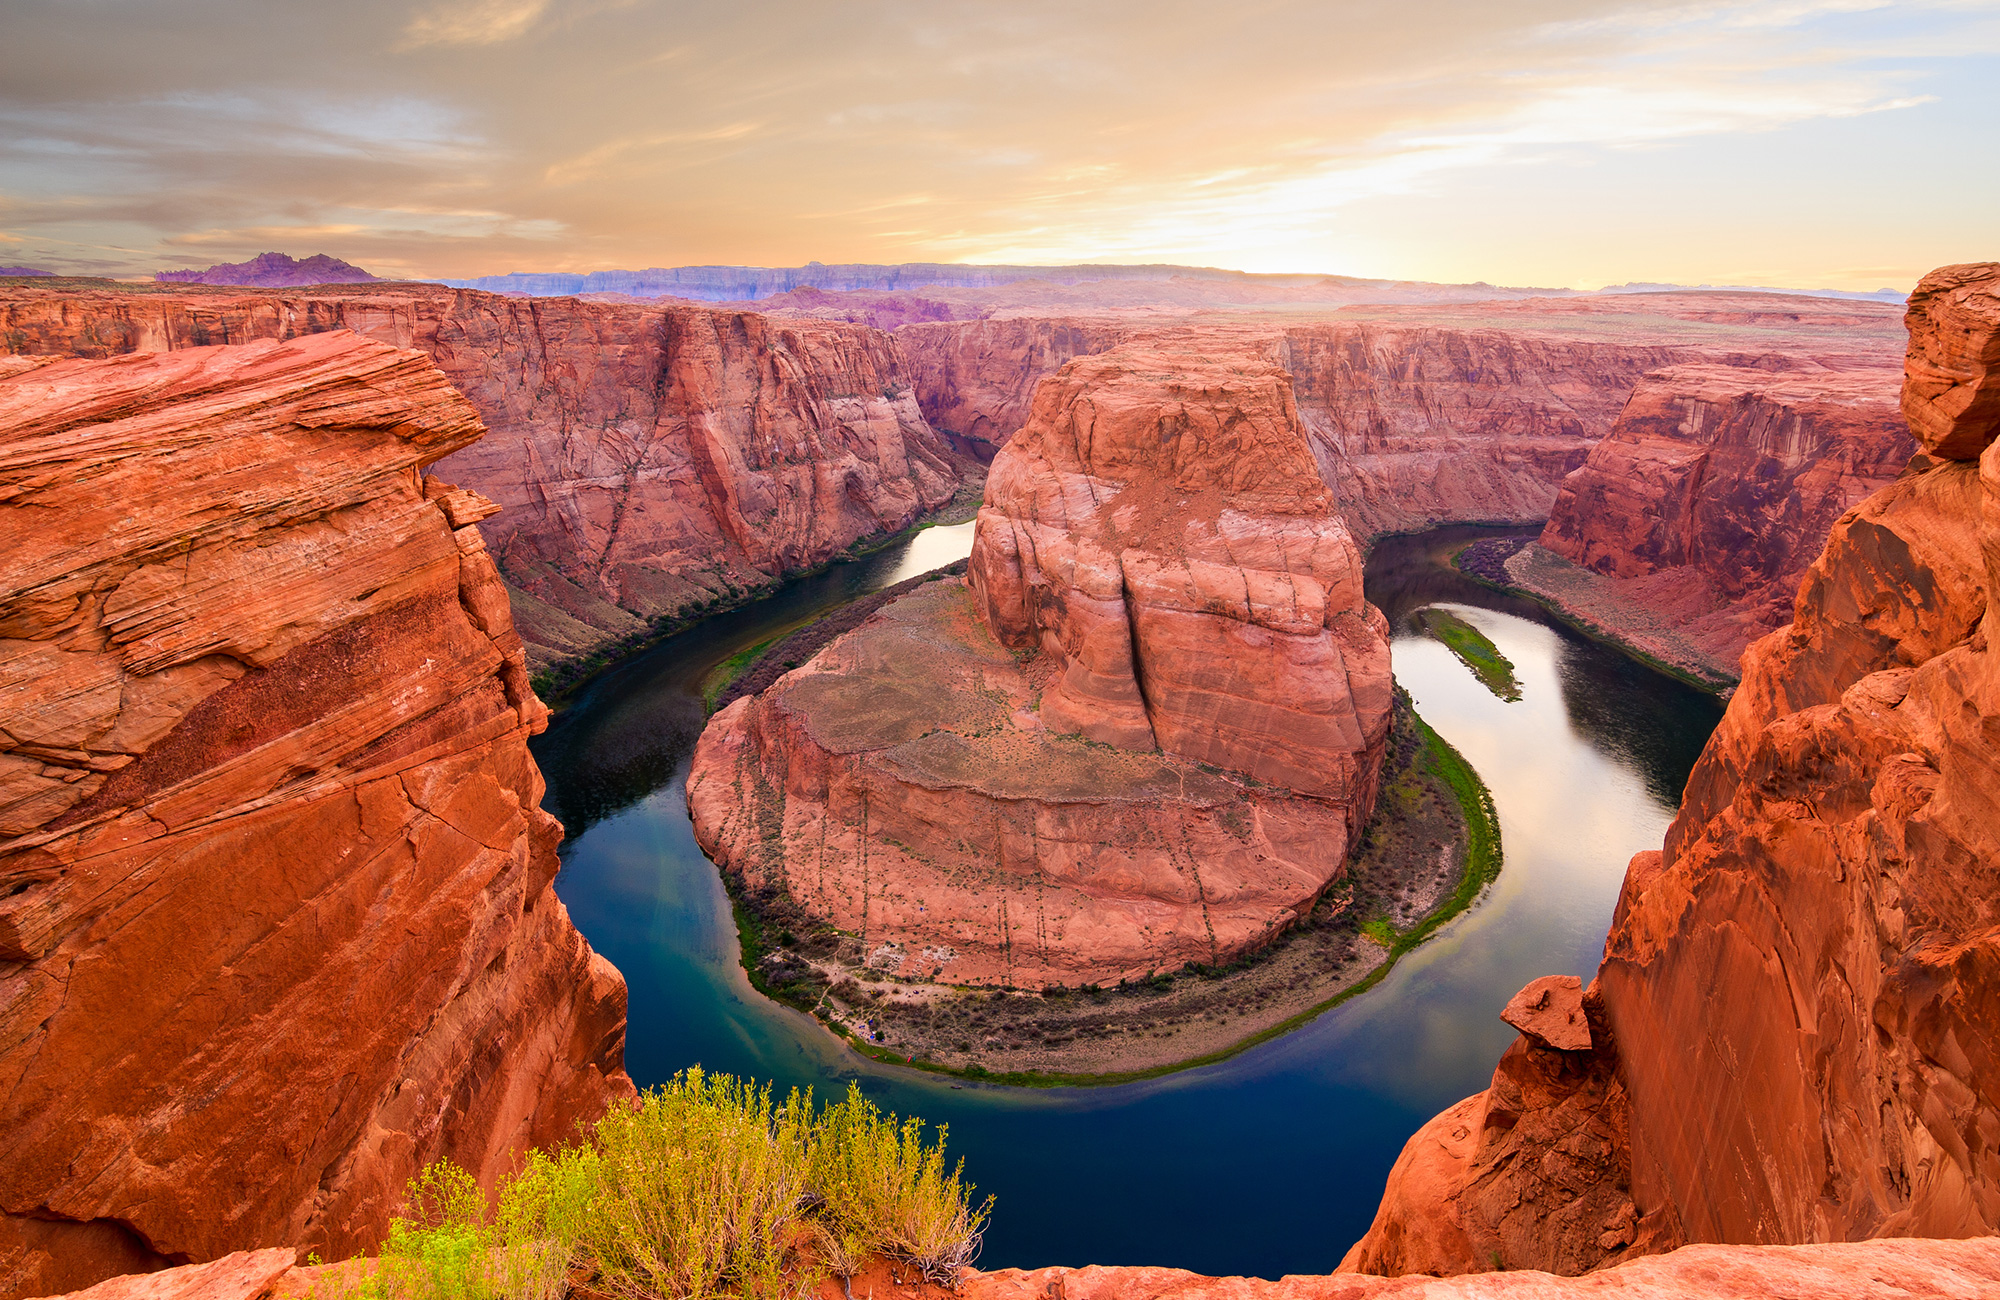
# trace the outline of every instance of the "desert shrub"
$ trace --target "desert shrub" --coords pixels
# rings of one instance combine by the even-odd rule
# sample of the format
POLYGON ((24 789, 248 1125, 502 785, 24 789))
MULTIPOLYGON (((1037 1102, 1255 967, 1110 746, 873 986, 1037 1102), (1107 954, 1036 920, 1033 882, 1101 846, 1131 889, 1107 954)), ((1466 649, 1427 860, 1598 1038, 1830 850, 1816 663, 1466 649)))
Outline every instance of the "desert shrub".
POLYGON ((405 1215, 394 1220, 377 1263, 327 1276, 325 1296, 316 1281, 313 1300, 562 1300, 573 1267, 592 1273, 592 1290, 625 1300, 805 1300, 828 1272, 849 1279, 875 1254, 906 1261, 932 1281, 956 1287, 958 1269, 976 1258, 992 1199, 974 1209, 960 1167, 945 1168, 943 1125, 929 1143, 922 1120, 885 1115, 852 1085, 843 1101, 815 1112, 810 1095, 796 1092, 774 1105, 769 1088, 694 1068, 642 1095, 636 1108, 615 1107, 595 1128, 594 1145, 531 1152, 518 1173, 503 1183, 491 1208, 474 1176, 446 1161, 429 1166, 407 1187, 405 1215))
POLYGON ((563 1148, 553 1154, 531 1151, 521 1171, 504 1184, 496 1211, 491 1211, 474 1176, 446 1160, 427 1166, 406 1188, 406 1216, 393 1220, 378 1263, 361 1290, 371 1300, 558 1300, 568 1289, 567 1275, 585 1231, 597 1181, 597 1153, 585 1148, 563 1148))
POLYGON ((971 1187, 962 1182, 962 1163, 946 1172, 944 1149, 947 1127, 939 1126, 935 1143, 925 1143, 923 1120, 885 1115, 851 1083, 846 1098, 822 1111, 813 1135, 810 1182, 819 1218, 829 1232, 860 1246, 862 1253, 880 1253, 909 1262, 929 1281, 955 1287, 958 1269, 976 1260, 992 1198, 975 1209, 970 1204, 971 1187))
POLYGON ((498 1295, 488 1278, 487 1252, 494 1243, 484 1196, 474 1176, 447 1160, 427 1166, 406 1188, 407 1216, 393 1219, 374 1280, 382 1293, 398 1300, 493 1300, 498 1295))
POLYGON ((811 1294, 819 1281, 815 1268, 794 1268, 788 1277, 785 1259, 805 1188, 810 1117, 809 1100, 795 1092, 781 1105, 773 1106, 768 1085, 760 1089, 728 1075, 708 1075, 696 1067, 643 1095, 636 1110, 615 1109, 597 1126, 601 1176, 586 1238, 601 1289, 632 1299, 703 1300, 717 1295, 749 1300, 789 1300, 811 1294))

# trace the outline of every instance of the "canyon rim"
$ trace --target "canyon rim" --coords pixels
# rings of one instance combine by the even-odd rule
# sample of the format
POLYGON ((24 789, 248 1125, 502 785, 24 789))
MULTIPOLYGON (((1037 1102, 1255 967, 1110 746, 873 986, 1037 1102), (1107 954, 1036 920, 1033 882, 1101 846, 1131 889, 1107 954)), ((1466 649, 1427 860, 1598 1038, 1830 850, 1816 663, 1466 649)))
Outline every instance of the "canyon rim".
MULTIPOLYGON (((5 595, 4 965, 11 1146, 0 1162, 0 1258, 10 1295, 52 1294, 139 1269, 253 1297, 313 1284, 299 1257, 373 1248, 418 1168, 448 1158, 488 1185, 624 1100, 625 981, 579 934, 555 888, 560 837, 526 741, 548 723, 531 671, 768 589, 981 494, 966 573, 921 583, 716 716, 695 753, 687 796, 700 840, 746 889, 781 892, 852 942, 869 978, 960 989, 1079 990, 1237 962, 1308 920, 1365 837, 1395 740, 1388 622, 1361 591, 1370 540, 1451 521, 1544 525, 1498 575, 1644 653, 1670 631, 1740 683, 1662 850, 1634 859, 1597 980, 1539 980, 1505 1009, 1521 1034, 1491 1084, 1411 1138, 1370 1233, 1347 1258, 1363 1294, 1402 1294, 1380 1276, 1534 1269, 1510 1285, 1679 1288, 1805 1269, 1830 1293, 1885 1268, 1945 1295, 1994 1271, 1983 1035, 1991 746, 1985 735, 1997 267, 1943 267, 1911 295, 1902 368, 1888 360, 1889 309, 1679 292, 1634 308, 1553 298, 1382 306, 1324 322, 1247 314, 927 319, 883 331, 810 294, 781 309, 522 299, 434 287, 0 286, 11 353, 0 363, 5 595), (1718 970, 1738 993, 1718 1018, 1705 993, 1718 970), (1774 1172, 1755 1151, 1803 1153, 1774 1172)), ((1160 1269, 968 1276, 970 1289, 1206 1294, 1224 1284, 1160 1269)), ((1272 1285, 1343 1295, 1344 1275, 1272 1285)))

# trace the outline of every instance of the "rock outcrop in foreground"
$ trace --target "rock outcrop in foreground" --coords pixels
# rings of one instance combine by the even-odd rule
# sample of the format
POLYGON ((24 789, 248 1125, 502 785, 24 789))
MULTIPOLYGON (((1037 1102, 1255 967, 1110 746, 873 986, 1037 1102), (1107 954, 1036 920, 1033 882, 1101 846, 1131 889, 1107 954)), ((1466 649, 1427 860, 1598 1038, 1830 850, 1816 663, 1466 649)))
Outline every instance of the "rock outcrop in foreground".
POLYGON ((537 664, 632 633, 829 560, 860 540, 901 529, 958 493, 961 467, 921 414, 890 336, 862 326, 701 308, 518 299, 428 285, 378 285, 300 293, 189 288, 173 292, 13 290, 0 299, 0 346, 18 353, 106 356, 297 336, 339 328, 426 354, 476 409, 489 434, 439 466, 439 473, 497 502, 503 510, 480 528, 514 594, 515 618, 537 664))
MULTIPOLYGON (((2000 1240, 1967 1241, 1893 1240, 1809 1246, 1691 1246, 1582 1277, 1563 1277, 1537 1271, 1491 1273, 1455 1278, 1291 1275, 1277 1281, 1238 1277, 1216 1278, 1160 1267, 1060 1267, 966 1272, 955 1292, 905 1279, 878 1262, 847 1287, 829 1279, 818 1289, 819 1300, 844 1300, 846 1288, 887 1300, 1136 1300, 1958 1300, 2000 1292, 2000 1240)), ((340 1266, 298 1266, 290 1249, 246 1252, 209 1264, 111 1280, 68 1300, 308 1300, 319 1286, 331 1289, 340 1266)))
POLYGON ((966 586, 942 581, 891 605, 762 694, 717 715, 699 743, 688 785, 696 833, 705 850, 754 889, 775 889, 859 939, 869 963, 913 977, 1029 987, 1094 983, 1229 958, 1267 941, 1307 909, 1337 872, 1372 803, 1390 716, 1387 624, 1362 597, 1359 555, 1317 474, 1282 370, 1252 354, 1126 348, 1074 361, 1037 391, 1033 417, 993 463, 966 586))
POLYGON ((1662 851, 1640 853, 1630 865, 1597 981, 1576 997, 1590 1027, 1590 1050, 1571 1050, 1526 1034, 1503 1059, 1490 1089, 1436 1118, 1405 1147, 1372 1230, 1342 1265, 1360 1272, 1464 1272, 1502 1264, 1568 1273, 1686 1242, 1804 1243, 1893 1236, 1981 1237, 2000 1221, 2000 650, 2000 402, 2000 263, 1934 271, 1912 295, 1904 404, 1922 451, 1907 475, 1842 516, 1799 589, 1794 623, 1747 650, 1741 687, 1697 766, 1662 851))
POLYGON ((414 1170, 443 1156, 491 1178, 527 1144, 556 1143, 632 1087, 621 1069, 626 989, 617 972, 587 947, 551 888, 561 827, 538 807, 544 786, 525 744, 544 725, 498 576, 475 526, 494 506, 420 471, 481 435, 477 414, 423 355, 335 331, 300 339, 95 361, 0 358, 0 1069, 0 1295, 67 1290, 113 1274, 285 1242, 337 1257, 375 1245, 414 1170))
POLYGON ((1540 544, 1585 569, 1617 580, 1618 593, 1660 616, 1712 659, 1732 666, 1748 643, 1789 622, 1800 576, 1816 556, 1835 520, 1869 494, 1889 485, 1915 448, 1897 403, 1895 385, 1873 369, 1769 371, 1743 367, 1675 366, 1641 379, 1610 433, 1593 448, 1586 463, 1564 480, 1540 544))

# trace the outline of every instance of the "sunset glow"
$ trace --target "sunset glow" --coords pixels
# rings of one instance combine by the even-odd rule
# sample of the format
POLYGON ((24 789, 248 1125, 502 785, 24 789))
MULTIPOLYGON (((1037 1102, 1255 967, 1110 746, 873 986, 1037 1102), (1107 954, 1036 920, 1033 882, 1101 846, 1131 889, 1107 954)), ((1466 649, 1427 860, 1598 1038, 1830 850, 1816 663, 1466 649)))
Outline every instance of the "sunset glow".
POLYGON ((1904 289, 1930 265, 1992 255, 2000 229, 2000 3, 1843 0, 1646 5, 1550 0, 1503 6, 1433 0, 1397 5, 1262 3, 730 5, 614 0, 431 0, 420 6, 24 2, 12 7, 0 65, 0 262, 126 277, 279 251, 334 254, 382 274, 420 277, 714 263, 1163 261, 1247 269, 1585 287, 1630 280, 1904 289))

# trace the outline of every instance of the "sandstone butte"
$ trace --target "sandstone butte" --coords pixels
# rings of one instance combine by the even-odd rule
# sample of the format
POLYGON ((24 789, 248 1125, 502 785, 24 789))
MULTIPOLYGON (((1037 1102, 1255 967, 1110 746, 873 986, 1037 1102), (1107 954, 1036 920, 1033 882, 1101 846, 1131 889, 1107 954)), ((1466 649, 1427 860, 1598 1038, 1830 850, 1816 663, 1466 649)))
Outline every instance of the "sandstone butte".
POLYGON ((1842 513, 1898 477, 1915 448, 1892 386, 1872 370, 1789 370, 1693 365, 1670 367, 1642 377, 1610 432, 1563 482, 1540 541, 1544 547, 1585 568, 1617 580, 1618 593, 1666 619, 1718 663, 1734 664, 1750 642, 1790 622, 1799 580, 1842 513))
POLYGON ((1461 1273, 1500 1265, 1569 1274, 1689 1243, 1814 1243, 1903 1236, 1962 1238, 1994 1234, 2000 1214, 2000 646, 2000 262, 1935 270, 1911 295, 1903 409, 1921 449, 1904 476, 1842 515, 1799 586, 1793 623, 1753 644, 1743 657, 1743 682, 1695 769, 1661 850, 1639 853, 1630 864, 1598 976, 1590 988, 1551 994, 1574 999, 1590 1025, 1590 1050, 1567 1050, 1526 1032, 1502 1058, 1490 1088, 1436 1117, 1404 1148, 1373 1226, 1341 1266, 1362 1273, 1461 1273))
POLYGON ((338 331, 297 339, 96 360, 0 359, 0 1134, 0 1296, 61 1292, 116 1274, 282 1243, 338 1257, 376 1244, 414 1171, 445 1156, 491 1180, 527 1145, 558 1142, 632 1088, 622 1069, 626 992, 621 976, 585 944, 551 887, 561 826, 538 807, 544 786, 525 741, 544 726, 500 580, 475 524, 495 507, 421 471, 480 437, 478 415, 423 355, 338 331))
POLYGON ((1372 803, 1389 721, 1391 684, 1385 620, 1362 596, 1360 556, 1317 473, 1285 372, 1253 351, 1210 352, 1136 344, 1072 361, 1038 388, 1030 420, 993 461, 966 582, 937 581, 893 603, 771 687, 720 712, 700 739, 687 785, 696 834, 705 851, 755 889, 775 889, 860 939, 871 965, 954 983, 1077 986, 1229 958, 1267 941, 1308 908, 1338 870, 1372 803))
POLYGON ((175 286, 154 291, 8 288, 0 292, 0 346, 13 353, 97 357, 298 336, 338 328, 426 354, 476 409, 489 434, 438 466, 440 474, 497 502, 503 510, 480 526, 512 594, 515 618, 535 664, 569 655, 833 558, 856 542, 904 528, 958 493, 963 465, 924 420, 891 337, 863 326, 704 308, 516 298, 431 285, 374 284, 300 292, 175 286))

